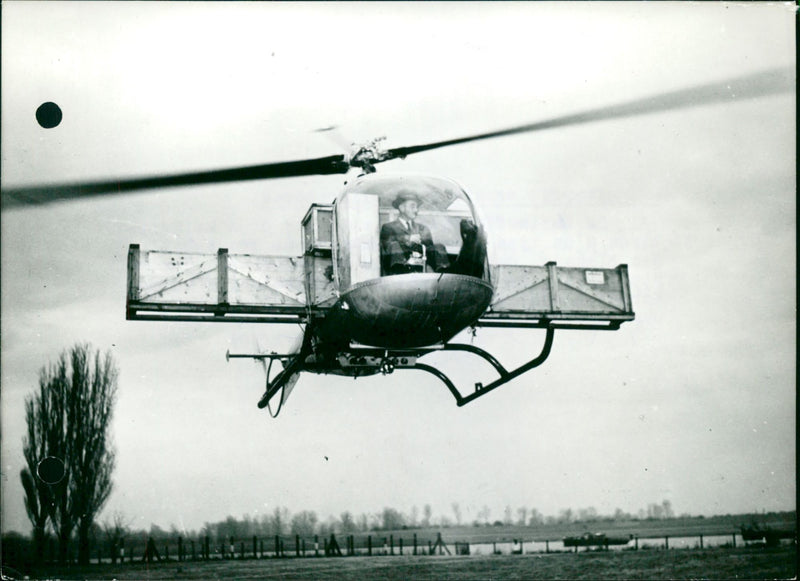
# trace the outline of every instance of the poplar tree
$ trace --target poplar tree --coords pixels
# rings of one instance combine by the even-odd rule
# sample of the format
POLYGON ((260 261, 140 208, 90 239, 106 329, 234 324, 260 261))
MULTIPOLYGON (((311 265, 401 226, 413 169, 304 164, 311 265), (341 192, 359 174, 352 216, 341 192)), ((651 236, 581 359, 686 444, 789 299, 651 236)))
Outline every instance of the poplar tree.
POLYGON ((94 520, 111 494, 115 457, 110 431, 110 423, 116 396, 118 372, 110 352, 101 358, 99 351, 93 352, 88 344, 78 344, 61 354, 55 363, 41 368, 38 392, 26 400, 26 417, 28 431, 23 443, 27 467, 21 476, 26 492, 26 506, 36 532, 42 518, 41 506, 52 524, 58 539, 60 563, 65 563, 69 553, 69 544, 73 531, 78 528, 78 564, 89 564, 89 537, 94 520), (65 470, 64 477, 56 483, 43 483, 37 472, 37 466, 46 456, 62 460, 65 470))

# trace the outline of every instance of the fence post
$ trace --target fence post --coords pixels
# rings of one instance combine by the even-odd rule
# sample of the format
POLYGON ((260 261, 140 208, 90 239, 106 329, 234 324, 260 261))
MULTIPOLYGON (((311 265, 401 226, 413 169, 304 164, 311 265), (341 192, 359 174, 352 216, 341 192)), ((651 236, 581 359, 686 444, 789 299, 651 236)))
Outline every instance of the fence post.
POLYGON ((252 541, 252 545, 253 549, 252 550, 253 554, 253 558, 256 559, 258 558, 257 547, 257 536, 253 534, 252 541))
POLYGON ((549 553, 550 551, 549 548, 549 540, 545 540, 546 548, 546 553, 550 554, 549 553))
POLYGON ((417 535, 415 532, 413 535, 413 555, 417 556, 417 535))
POLYGON ((639 540, 638 536, 639 535, 635 536, 635 550, 638 551, 639 549, 639 540))
POLYGON ((732 542, 733 548, 736 548, 736 532, 732 533, 732 542))
POLYGON ((302 546, 302 556, 305 557, 306 555, 306 543, 305 539, 303 539, 301 540, 302 546))
POLYGON ((208 535, 207 534, 204 538, 204 559, 206 560, 210 560, 210 539, 208 535))
POLYGON ((390 535, 390 555, 394 556, 394 542, 393 535, 394 534, 390 535))
POLYGON ((243 541, 241 541, 240 544, 240 558, 243 560, 245 557, 245 545, 243 541))
POLYGON ((183 541, 181 536, 179 536, 178 539, 178 560, 179 562, 183 561, 183 541))
POLYGON ((260 552, 260 558, 263 558, 264 556, 264 543, 263 539, 261 539, 259 540, 260 552))
POLYGON ((667 534, 665 537, 665 549, 668 550, 669 550, 669 537, 667 534))
POLYGON ((296 557, 300 557, 300 543, 299 534, 295 534, 295 549, 296 557))
POLYGON ((368 535, 368 540, 367 538, 368 544, 368 556, 372 556, 372 539, 371 535, 368 535))
POLYGON ((399 540, 399 550, 401 557, 403 554, 403 541, 402 536, 399 540))
POLYGON ((703 549, 703 534, 701 534, 699 535, 700 541, 700 549, 703 549))

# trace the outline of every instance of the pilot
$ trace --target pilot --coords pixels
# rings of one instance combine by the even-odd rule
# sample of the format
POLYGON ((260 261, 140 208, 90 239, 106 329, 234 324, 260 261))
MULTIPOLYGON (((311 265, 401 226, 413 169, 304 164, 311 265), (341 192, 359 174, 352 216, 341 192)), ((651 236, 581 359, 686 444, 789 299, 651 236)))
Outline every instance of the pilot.
POLYGON ((399 211, 398 219, 383 225, 380 234, 382 274, 399 274, 411 272, 425 272, 425 265, 438 272, 443 272, 449 265, 446 249, 440 244, 434 244, 430 228, 416 221, 421 201, 418 195, 410 191, 401 191, 391 204, 399 211))

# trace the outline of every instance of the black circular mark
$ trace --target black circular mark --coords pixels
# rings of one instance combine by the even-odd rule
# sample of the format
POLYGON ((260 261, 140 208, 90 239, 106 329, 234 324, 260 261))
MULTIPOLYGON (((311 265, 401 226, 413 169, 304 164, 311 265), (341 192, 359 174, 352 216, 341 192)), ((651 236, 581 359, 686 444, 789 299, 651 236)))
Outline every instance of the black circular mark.
POLYGON ((36 113, 37 122, 44 128, 49 129, 58 126, 62 120, 63 115, 59 106, 52 102, 45 102, 37 108, 36 113))
POLYGON ((65 475, 65 466, 63 461, 60 458, 49 456, 39 462, 37 469, 37 476, 43 481, 48 484, 55 484, 61 481, 65 475))

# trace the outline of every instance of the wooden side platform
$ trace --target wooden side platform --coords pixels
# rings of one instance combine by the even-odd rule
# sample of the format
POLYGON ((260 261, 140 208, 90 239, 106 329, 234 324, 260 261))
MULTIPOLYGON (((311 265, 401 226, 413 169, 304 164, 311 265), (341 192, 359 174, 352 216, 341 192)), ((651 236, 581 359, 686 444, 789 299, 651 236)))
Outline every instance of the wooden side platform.
MULTIPOLYGON (((322 256, 304 257, 229 254, 225 248, 213 254, 142 250, 134 243, 128 253, 127 317, 131 320, 158 320, 223 322, 302 323, 312 316, 322 316, 338 297, 333 281, 331 258, 322 256)), ((476 324, 485 327, 541 327, 611 330, 634 318, 626 264, 612 269, 561 267, 552 262, 542 266, 492 265, 490 274, 495 293, 490 306, 476 324)))

